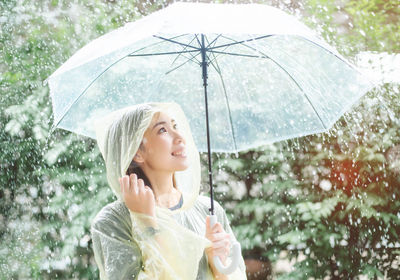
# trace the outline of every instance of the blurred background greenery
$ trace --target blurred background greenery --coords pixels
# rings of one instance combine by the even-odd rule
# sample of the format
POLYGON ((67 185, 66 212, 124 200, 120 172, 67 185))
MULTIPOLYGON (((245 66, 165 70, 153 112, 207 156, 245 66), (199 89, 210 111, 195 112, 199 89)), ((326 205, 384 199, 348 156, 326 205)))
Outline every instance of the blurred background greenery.
MULTIPOLYGON (((379 61, 393 61, 400 50, 400 6, 398 0, 293 0, 279 1, 253 1, 272 5, 298 17, 353 63, 374 66, 376 75, 381 77, 379 85, 366 96, 327 133, 278 143, 235 155, 213 154, 213 162, 215 173, 216 197, 226 209, 236 236, 241 243, 248 268, 249 279, 400 279, 400 81, 386 78, 394 76, 379 61)), ((172 1, 98 0, 48 0, 44 1, 1 0, 0 73, 1 108, 0 113, 0 241, 0 279, 98 279, 98 272, 93 258, 89 228, 91 220, 104 205, 115 199, 106 182, 103 161, 94 141, 59 129, 51 132, 52 112, 48 88, 42 82, 77 50, 98 36, 168 5, 172 1)), ((243 3, 248 1, 216 1, 243 3)), ((204 168, 204 183, 207 178, 204 168)))

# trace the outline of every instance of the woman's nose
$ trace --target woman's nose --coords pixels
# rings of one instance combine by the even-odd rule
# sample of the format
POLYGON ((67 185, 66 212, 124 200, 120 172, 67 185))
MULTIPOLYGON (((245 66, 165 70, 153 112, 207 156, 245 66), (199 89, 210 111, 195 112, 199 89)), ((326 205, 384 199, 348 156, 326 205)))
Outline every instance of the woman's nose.
POLYGON ((175 139, 174 139, 176 144, 182 143, 185 144, 185 140, 183 136, 179 132, 175 132, 175 139))

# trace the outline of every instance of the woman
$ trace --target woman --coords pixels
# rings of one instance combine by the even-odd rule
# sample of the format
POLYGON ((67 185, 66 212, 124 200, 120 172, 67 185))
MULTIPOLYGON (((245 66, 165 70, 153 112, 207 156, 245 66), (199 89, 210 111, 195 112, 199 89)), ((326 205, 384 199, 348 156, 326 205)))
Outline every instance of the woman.
POLYGON ((219 222, 210 228, 208 216, 209 197, 199 196, 200 180, 200 166, 199 155, 191 135, 188 123, 180 107, 173 103, 149 103, 118 110, 96 123, 97 142, 106 164, 108 181, 118 200, 105 206, 93 220, 91 230, 95 258, 99 268, 101 279, 180 279, 184 280, 199 279, 246 279, 243 258, 235 272, 227 276, 219 273, 215 268, 212 256, 219 256, 224 263, 229 256, 230 240, 234 238, 225 213, 221 206, 215 202, 215 211, 219 222))

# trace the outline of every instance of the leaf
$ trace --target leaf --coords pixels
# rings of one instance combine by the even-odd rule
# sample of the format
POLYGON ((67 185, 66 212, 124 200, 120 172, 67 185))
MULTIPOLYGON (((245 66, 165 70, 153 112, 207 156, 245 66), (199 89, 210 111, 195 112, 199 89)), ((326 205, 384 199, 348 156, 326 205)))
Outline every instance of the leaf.
POLYGON ((300 232, 298 231, 291 231, 289 232, 281 235, 277 237, 277 239, 281 244, 285 244, 288 243, 293 245, 297 245, 304 242, 304 241, 300 232))
POLYGON ((22 130, 22 127, 20 123, 14 119, 11 119, 7 124, 5 128, 5 131, 9 133, 11 134, 9 135, 15 136, 19 134, 22 130))

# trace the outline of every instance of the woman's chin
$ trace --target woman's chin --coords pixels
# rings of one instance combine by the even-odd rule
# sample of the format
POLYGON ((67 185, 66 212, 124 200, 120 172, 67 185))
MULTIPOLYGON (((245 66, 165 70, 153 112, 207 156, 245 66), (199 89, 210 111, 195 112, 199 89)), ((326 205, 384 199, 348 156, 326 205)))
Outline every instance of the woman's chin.
POLYGON ((183 171, 189 168, 190 165, 188 160, 186 160, 179 163, 180 164, 175 164, 174 166, 174 170, 177 171, 183 171))
POLYGON ((183 165, 178 167, 176 170, 177 171, 183 171, 188 169, 189 168, 189 164, 185 165, 183 165))

